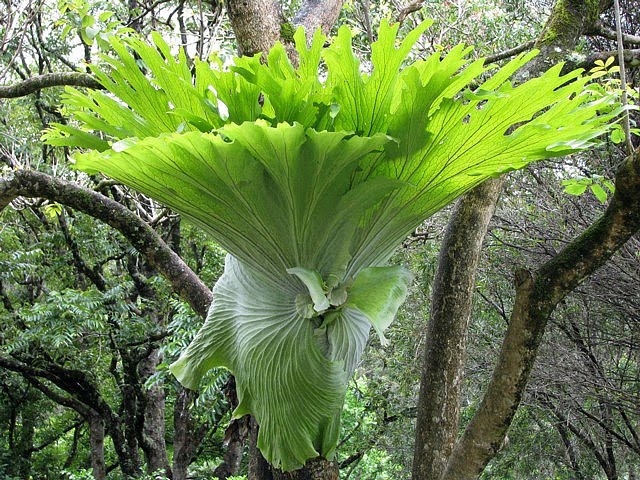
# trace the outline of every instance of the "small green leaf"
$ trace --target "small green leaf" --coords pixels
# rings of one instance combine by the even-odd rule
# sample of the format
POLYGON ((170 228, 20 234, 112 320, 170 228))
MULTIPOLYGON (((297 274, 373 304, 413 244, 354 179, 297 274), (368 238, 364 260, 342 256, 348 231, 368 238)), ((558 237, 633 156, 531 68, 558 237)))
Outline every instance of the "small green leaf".
POLYGON ((625 135, 623 130, 618 125, 618 128, 613 128, 610 133, 610 137, 611 141, 615 144, 619 144, 623 142, 625 139, 625 135))
POLYGON ((608 72, 603 70, 599 70, 599 71, 593 73, 591 76, 592 79, 596 79, 604 76, 608 74, 608 72))
POLYGON ((82 28, 86 28, 92 26, 95 22, 95 18, 90 15, 86 15, 82 17, 81 24, 82 28))
POLYGON ((321 312, 328 309, 330 307, 330 303, 325 294, 323 286, 323 281, 319 273, 316 271, 300 267, 286 269, 288 274, 294 275, 300 279, 307 288, 314 305, 313 305, 316 312, 321 312))
POLYGON ((54 202, 45 206, 44 210, 45 214, 49 220, 55 220, 57 217, 61 215, 62 211, 62 206, 59 204, 54 202))
POLYGON ((608 196, 604 189, 598 184, 597 183, 593 183, 590 187, 591 191, 602 204, 606 203, 608 196))
POLYGON ((615 185, 612 181, 608 180, 603 180, 602 182, 603 184, 612 194, 615 193, 615 185))
POLYGON ((589 185, 578 183, 574 183, 566 186, 564 190, 565 193, 578 196, 584 193, 589 185))
POLYGON ((105 22, 114 16, 114 12, 110 11, 105 11, 101 13, 100 13, 98 17, 100 21, 105 22))

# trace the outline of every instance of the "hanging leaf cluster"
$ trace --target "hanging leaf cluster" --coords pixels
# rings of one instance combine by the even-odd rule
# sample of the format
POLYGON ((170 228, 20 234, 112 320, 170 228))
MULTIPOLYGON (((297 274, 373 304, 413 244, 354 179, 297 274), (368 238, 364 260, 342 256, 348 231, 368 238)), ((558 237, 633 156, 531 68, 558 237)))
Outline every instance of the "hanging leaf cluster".
POLYGON ((228 252, 224 273, 214 287, 214 300, 204 326, 171 369, 183 385, 196 389, 202 376, 213 367, 227 367, 236 377, 239 402, 235 417, 252 413, 260 425, 258 445, 268 462, 289 471, 318 455, 331 457, 337 444, 340 414, 347 382, 359 361, 372 327, 384 342, 384 333, 405 298, 412 275, 401 267, 386 265, 396 246, 426 218, 486 178, 523 167, 535 160, 568 154, 589 147, 595 137, 606 131, 615 111, 607 97, 595 100, 584 91, 589 78, 577 71, 561 76, 561 65, 515 87, 510 79, 534 54, 520 55, 498 70, 467 59, 470 49, 459 45, 443 56, 438 52, 425 60, 407 61, 411 48, 429 25, 425 22, 400 41, 396 39, 397 27, 383 23, 372 49, 370 72, 365 72, 353 50, 349 30, 343 26, 328 47, 319 32, 308 46, 302 30, 294 35, 299 64, 293 67, 282 44, 274 46, 263 62, 258 56, 237 58, 228 69, 215 59, 190 65, 182 51, 175 57, 160 36, 154 33, 150 44, 136 37, 110 39, 103 66, 93 66, 93 73, 107 91, 82 92, 68 88, 64 102, 76 123, 56 126, 45 135, 50 144, 81 147, 85 152, 75 155, 77 168, 90 173, 101 172, 169 206, 206 231, 228 252))

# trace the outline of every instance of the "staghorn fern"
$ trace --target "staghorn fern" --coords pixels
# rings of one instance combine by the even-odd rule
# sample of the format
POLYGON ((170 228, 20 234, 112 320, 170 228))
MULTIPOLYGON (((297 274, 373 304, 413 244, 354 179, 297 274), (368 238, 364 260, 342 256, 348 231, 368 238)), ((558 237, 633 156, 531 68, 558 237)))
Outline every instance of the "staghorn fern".
POLYGON ((561 76, 561 65, 514 88, 508 79, 535 54, 520 55, 489 76, 490 67, 465 59, 471 49, 459 46, 441 59, 440 54, 404 65, 413 45, 428 26, 425 22, 397 43, 397 27, 383 23, 372 49, 372 72, 364 74, 353 52, 349 30, 343 26, 331 46, 324 47, 325 38, 317 32, 309 48, 301 31, 295 36, 300 66, 293 68, 282 45, 273 46, 264 64, 258 57, 241 57, 227 70, 217 62, 196 62, 193 75, 182 52, 176 58, 157 33, 150 45, 136 37, 108 40, 114 56, 103 55, 106 67, 93 67, 94 74, 109 92, 67 90, 64 103, 80 126, 58 125, 45 134, 50 144, 82 147, 87 151, 76 156, 77 168, 92 173, 101 172, 168 205, 205 230, 229 252, 223 273, 214 289, 214 300, 203 328, 171 369, 184 386, 195 389, 207 369, 226 366, 236 377, 240 403, 234 415, 253 414, 260 425, 258 445, 268 462, 285 470, 295 469, 319 454, 330 458, 337 444, 340 416, 347 381, 358 363, 372 326, 381 337, 405 298, 411 275, 404 268, 385 265, 396 247, 423 220, 488 177, 523 167, 536 160, 563 155, 590 147, 593 138, 606 131, 616 109, 607 97, 595 101, 584 91, 588 79, 577 71, 561 76))

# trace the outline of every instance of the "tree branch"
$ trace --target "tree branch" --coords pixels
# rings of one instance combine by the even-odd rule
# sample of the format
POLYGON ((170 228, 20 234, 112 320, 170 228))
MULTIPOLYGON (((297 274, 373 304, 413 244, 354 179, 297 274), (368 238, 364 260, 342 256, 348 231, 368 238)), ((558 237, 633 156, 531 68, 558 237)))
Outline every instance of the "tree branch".
MULTIPOLYGON (((616 24, 617 46, 619 69, 619 74, 621 85, 621 101, 622 107, 626 108, 628 105, 626 72, 624 54, 621 14, 619 0, 614 0, 614 8, 616 24)), ((625 142, 627 149, 627 154, 632 156, 634 149, 631 137, 631 129, 628 109, 622 113, 622 123, 625 134, 625 142)))
POLYGON ((442 480, 458 480, 476 478, 498 449, 518 407, 549 318, 558 303, 576 288, 582 281, 605 263, 625 243, 640 230, 640 153, 636 151, 633 156, 628 157, 616 173, 616 189, 610 204, 602 216, 588 229, 566 246, 564 250, 543 265, 533 274, 523 270, 516 273, 516 297, 508 329, 500 352, 500 356, 485 396, 476 414, 455 447, 442 480))
POLYGON ((45 88, 60 86, 74 86, 85 87, 95 89, 103 89, 102 85, 93 77, 89 74, 77 72, 69 72, 67 73, 54 73, 46 74, 30 78, 14 85, 4 86, 0 86, 0 98, 16 98, 25 96, 36 92, 45 88))
POLYGON ((307 38, 311 38, 319 27, 326 36, 329 32, 337 20, 343 4, 343 0, 305 0, 298 11, 295 15, 293 21, 294 25, 299 25, 304 26, 307 38))
MULTIPOLYGON (((32 376, 23 372, 20 372, 29 382, 32 385, 50 399, 58 404, 71 409, 77 412, 85 418, 87 418, 91 413, 91 409, 76 399, 70 396, 61 394, 53 390, 32 376)), ((6 365, 2 365, 6 367, 6 365)))
MULTIPOLYGON (((604 25, 600 21, 594 27, 592 34, 601 36, 610 40, 617 40, 617 33, 615 30, 611 29, 604 25)), ((640 45, 640 36, 623 33, 622 36, 623 43, 628 44, 636 45, 640 45)))
POLYGON ((153 229, 130 211, 120 204, 97 192, 43 173, 19 169, 0 179, 0 211, 18 196, 46 198, 83 212, 110 225, 121 233, 147 260, 151 265, 159 270, 170 282, 177 293, 188 302, 197 314, 204 318, 212 299, 212 293, 197 276, 176 253, 172 251, 153 229))
POLYGON ((49 446, 57 442, 65 436, 69 432, 80 427, 86 422, 82 419, 78 420, 64 429, 55 436, 41 443, 37 446, 32 447, 29 451, 33 453, 38 452, 43 450, 49 446))
POLYGON ((416 0, 401 8, 401 9, 397 17, 397 22, 402 24, 404 21, 410 14, 420 10, 424 4, 424 0, 416 0))
POLYGON ((476 284, 476 273, 484 237, 504 182, 504 177, 486 181, 461 198, 456 204, 442 243, 448 247, 440 250, 437 269, 432 286, 431 306, 424 350, 421 384, 417 405, 416 439, 413 466, 413 478, 423 480, 437 479, 446 466, 447 460, 454 447, 458 432, 461 393, 463 385, 463 371, 467 341, 467 332, 471 315, 473 295, 476 284), (446 289, 455 284, 455 293, 446 289), (474 225, 473 229, 463 228, 467 225, 474 225))
MULTIPOLYGON (((577 68, 583 68, 587 70, 593 67, 596 60, 606 61, 608 58, 613 57, 614 61, 611 65, 618 65, 618 51, 599 51, 576 60, 567 59, 562 72, 573 70, 577 68)), ((623 49, 624 64, 628 68, 640 66, 640 49, 623 49)))
POLYGON ((504 59, 509 58, 523 52, 532 49, 535 45, 537 40, 532 40, 522 44, 515 47, 486 57, 485 63, 488 64, 496 62, 504 59))
POLYGON ((87 417, 94 405, 90 405, 83 401, 71 396, 61 394, 53 390, 38 380, 38 378, 46 379, 68 393, 71 389, 69 379, 65 378, 51 371, 41 368, 35 367, 27 363, 5 355, 0 355, 0 367, 20 374, 26 378, 33 386, 39 390, 49 398, 59 404, 74 410, 83 416, 87 417))

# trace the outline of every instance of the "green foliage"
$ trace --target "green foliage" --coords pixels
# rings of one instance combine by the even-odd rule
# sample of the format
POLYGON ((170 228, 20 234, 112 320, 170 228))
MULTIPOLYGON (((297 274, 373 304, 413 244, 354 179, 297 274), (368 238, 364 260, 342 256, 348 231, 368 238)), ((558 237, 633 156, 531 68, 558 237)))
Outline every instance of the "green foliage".
MULTIPOLYGON (((593 79, 600 78, 599 83, 595 83, 590 86, 591 89, 602 94, 614 95, 618 97, 622 97, 624 89, 627 99, 627 110, 638 110, 638 100, 639 92, 628 84, 623 88, 619 77, 620 67, 612 64, 615 60, 612 55, 605 61, 595 60, 595 66, 589 70, 593 79)), ((620 144, 625 141, 626 135, 625 131, 620 123, 615 123, 610 130, 610 140, 615 144, 620 144)), ((631 118, 631 123, 630 134, 633 136, 640 136, 640 129, 631 118)))
POLYGON ((77 167, 91 173, 102 172, 166 204, 208 232, 231 254, 214 290, 214 300, 205 326, 171 369, 183 384, 195 389, 203 375, 213 367, 226 367, 236 375, 240 404, 234 415, 254 414, 261 426, 258 445, 269 462, 290 471, 316 455, 331 456, 337 443, 340 413, 347 381, 360 359, 372 324, 381 336, 406 296, 410 276, 403 269, 385 266, 398 244, 425 219, 485 178, 523 167, 535 160, 558 156, 590 147, 617 111, 607 96, 594 97, 583 91, 588 79, 575 72, 560 77, 561 65, 515 88, 509 78, 533 56, 521 55, 494 72, 481 61, 467 62, 468 48, 458 46, 442 57, 439 53, 404 66, 413 45, 428 26, 427 21, 397 42, 397 28, 383 23, 372 49, 372 70, 365 74, 353 51, 350 30, 342 27, 332 45, 324 47, 325 38, 318 32, 308 48, 302 30, 295 34, 300 66, 293 67, 282 44, 274 46, 263 63, 259 57, 237 59, 228 70, 218 62, 197 62, 193 73, 182 51, 175 58, 159 35, 154 35, 152 46, 135 37, 102 42, 115 56, 102 55, 104 65, 91 67, 108 92, 68 90, 64 102, 79 125, 58 125, 44 136, 50 144, 83 147, 92 151, 76 156, 77 167))
POLYGON ((565 180, 562 181, 562 185, 565 186, 564 192, 571 195, 582 195, 588 188, 599 201, 604 204, 608 200, 609 193, 613 194, 615 191, 615 186, 611 181, 606 179, 599 175, 594 175, 590 177, 578 177, 565 180))

